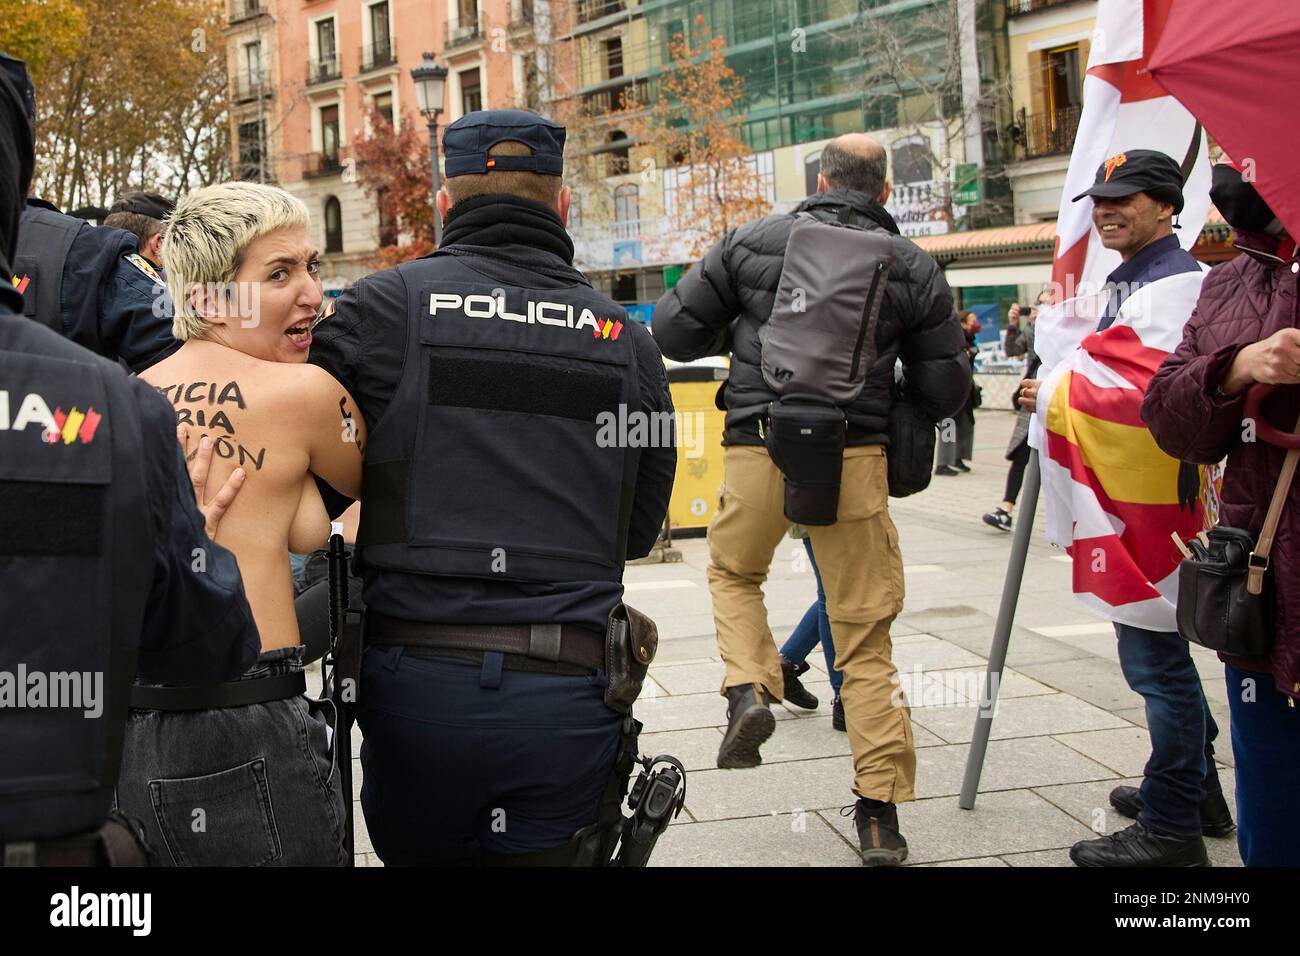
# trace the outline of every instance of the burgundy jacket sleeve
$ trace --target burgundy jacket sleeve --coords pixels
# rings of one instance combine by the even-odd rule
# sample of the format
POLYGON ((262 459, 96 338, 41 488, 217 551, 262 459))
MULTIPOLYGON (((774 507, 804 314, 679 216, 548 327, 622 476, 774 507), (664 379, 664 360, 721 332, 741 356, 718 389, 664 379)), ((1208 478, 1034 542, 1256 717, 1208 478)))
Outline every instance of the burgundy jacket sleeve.
POLYGON ((1162 363, 1149 385, 1141 409, 1141 414, 1159 446, 1171 456, 1187 462, 1210 464, 1220 462, 1233 444, 1241 438, 1246 391, 1233 396, 1216 397, 1214 393, 1243 343, 1229 344, 1215 348, 1208 332, 1209 316, 1198 308, 1192 314, 1179 347, 1162 363))

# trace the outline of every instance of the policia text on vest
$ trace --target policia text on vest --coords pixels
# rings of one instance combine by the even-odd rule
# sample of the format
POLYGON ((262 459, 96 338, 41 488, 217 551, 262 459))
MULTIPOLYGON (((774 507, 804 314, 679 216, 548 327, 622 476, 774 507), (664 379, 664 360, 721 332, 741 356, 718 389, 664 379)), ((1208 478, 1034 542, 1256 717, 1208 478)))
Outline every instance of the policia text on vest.
MULTIPOLYGON (((627 412, 673 414, 662 357, 648 333, 572 267, 573 245, 563 227, 568 195, 555 179, 552 203, 511 193, 521 172, 540 193, 561 171, 564 129, 530 112, 492 111, 468 114, 446 129, 447 193, 438 194, 446 231, 436 254, 366 277, 344 292, 317 331, 309 359, 334 375, 356 399, 368 426, 357 564, 364 581, 366 615, 357 721, 364 737, 362 803, 375 852, 388 864, 606 864, 618 839, 621 803, 636 761, 636 723, 628 711, 654 644, 621 601, 623 562, 648 553, 662 528, 677 461, 673 444, 598 441, 601 414, 627 412), (450 198, 490 170, 501 192, 450 198), (507 143, 515 145, 510 155, 489 152, 507 143)), ((668 820, 680 789, 667 765, 657 785, 643 784, 656 820, 668 820)))

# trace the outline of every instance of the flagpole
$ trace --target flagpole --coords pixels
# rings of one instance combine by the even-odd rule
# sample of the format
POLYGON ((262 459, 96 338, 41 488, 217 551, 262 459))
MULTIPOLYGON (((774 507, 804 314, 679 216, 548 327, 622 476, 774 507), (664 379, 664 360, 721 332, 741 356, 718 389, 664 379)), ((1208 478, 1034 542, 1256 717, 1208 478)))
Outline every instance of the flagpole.
POLYGON ((996 623, 963 782, 959 798, 959 808, 973 810, 990 734, 1022 581, 1040 490, 1039 452, 1031 448, 1027 464, 1017 519, 996 623))

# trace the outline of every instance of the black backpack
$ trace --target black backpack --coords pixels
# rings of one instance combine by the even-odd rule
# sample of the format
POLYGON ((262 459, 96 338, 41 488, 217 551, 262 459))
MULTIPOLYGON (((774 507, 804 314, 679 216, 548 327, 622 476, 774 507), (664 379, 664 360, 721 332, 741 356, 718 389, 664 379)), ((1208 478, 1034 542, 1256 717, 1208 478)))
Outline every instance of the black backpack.
POLYGON ((865 229, 852 223, 852 210, 845 205, 835 222, 825 222, 807 213, 799 213, 792 224, 771 316, 760 330, 762 375, 779 398, 770 405, 759 423, 769 455, 785 477, 785 516, 800 524, 822 526, 836 522, 847 420, 843 409, 857 398, 876 359, 876 325, 894 255, 891 238, 881 231, 865 229))

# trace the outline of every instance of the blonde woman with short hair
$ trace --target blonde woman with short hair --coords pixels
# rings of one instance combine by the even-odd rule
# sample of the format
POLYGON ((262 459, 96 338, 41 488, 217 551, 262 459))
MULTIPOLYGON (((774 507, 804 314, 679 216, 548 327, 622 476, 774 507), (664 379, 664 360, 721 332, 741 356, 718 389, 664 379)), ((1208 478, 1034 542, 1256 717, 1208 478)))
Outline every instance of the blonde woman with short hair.
MULTIPOLYGON (((163 865, 344 865, 343 797, 326 732, 329 712, 302 692, 302 658, 288 554, 321 548, 329 534, 328 518, 313 476, 351 498, 359 495, 365 426, 349 393, 329 374, 305 361, 323 296, 307 210, 302 202, 279 188, 233 181, 196 190, 182 200, 168 222, 162 250, 181 348, 141 376, 174 404, 188 455, 212 453, 212 487, 241 470, 245 483, 219 528, 219 541, 236 555, 262 643, 262 656, 240 683, 213 689, 136 688, 118 797, 123 810, 143 821, 163 865)), ((196 638, 210 622, 194 621, 196 638)), ((202 555, 196 555, 195 573, 202 573, 202 555)))

